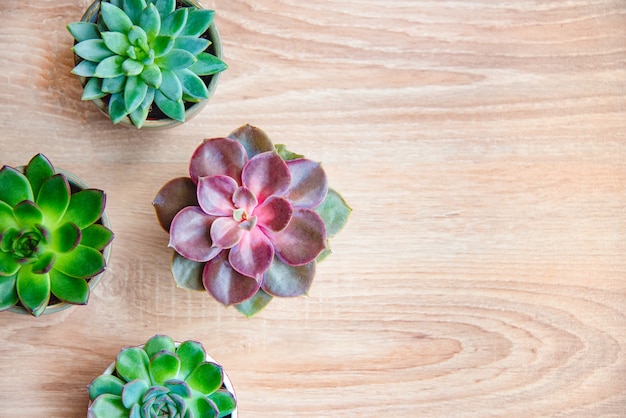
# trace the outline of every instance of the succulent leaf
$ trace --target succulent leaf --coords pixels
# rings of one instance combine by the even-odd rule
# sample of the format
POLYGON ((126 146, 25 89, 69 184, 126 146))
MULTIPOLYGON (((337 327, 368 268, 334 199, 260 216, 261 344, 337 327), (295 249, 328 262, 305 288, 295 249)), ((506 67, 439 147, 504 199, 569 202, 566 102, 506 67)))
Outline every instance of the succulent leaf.
MULTIPOLYGON (((19 226, 13 215, 13 208, 8 204, 3 201, 0 201, 0 231, 6 231, 10 229, 17 229, 19 226)), ((193 191, 195 197, 195 185, 193 191)), ((165 202, 163 204, 167 206, 168 202, 165 202)), ((2 233, 0 233, 0 238, 2 237, 2 233)), ((191 182, 190 178, 188 182, 191 182)), ((174 213, 172 217, 176 214, 174 213)))
POLYGON ((198 206, 196 187, 192 180, 186 177, 180 177, 171 180, 164 185, 159 191, 154 200, 153 203, 158 220, 161 226, 165 231, 169 232, 170 226, 173 218, 179 211, 188 206, 198 206))
POLYGON ((161 17, 161 20, 165 19, 168 16, 175 10, 176 4, 176 0, 150 0, 156 7, 161 17))
POLYGON ((328 189, 328 184, 325 172, 319 163, 303 158, 286 161, 291 175, 291 182, 286 198, 291 201, 294 206, 300 208, 315 208, 325 199, 328 189))
POLYGON ((179 357, 181 362, 179 374, 185 379, 205 360, 206 353, 203 347, 199 342, 193 341, 185 341, 177 348, 176 353, 179 357))
POLYGON ((161 91, 155 91, 155 102, 159 109, 166 115, 172 119, 182 122, 184 121, 184 111, 185 113, 184 105, 182 101, 175 101, 171 100, 161 93, 161 91))
POLYGON ((114 52, 113 52, 106 47, 106 45, 102 39, 88 39, 74 45, 73 50, 75 54, 84 59, 89 61, 96 62, 100 62, 105 59, 109 57, 114 56, 114 52))
POLYGON ((72 251, 81 241, 82 234, 80 229, 72 222, 65 222, 53 231, 50 246, 55 252, 64 253, 72 251))
MULTIPOLYGON (((123 91, 125 86, 126 80, 126 76, 117 76, 119 77, 102 79, 101 88, 102 92, 106 93, 111 94, 119 93, 123 91)), ((92 78, 90 81, 95 79, 92 78)), ((96 79, 99 80, 101 79, 96 79)))
POLYGON ((122 380, 115 376, 108 374, 104 374, 99 376, 91 382, 88 386, 88 391, 90 399, 94 400, 99 396, 106 393, 114 395, 121 396, 124 384, 122 380))
POLYGON ((131 112, 135 111, 141 104, 145 98, 148 88, 147 84, 140 79, 139 77, 135 76, 129 76, 127 79, 125 88, 124 93, 124 99, 125 107, 126 111, 131 112))
MULTIPOLYGON (((188 398, 192 397, 192 393, 188 385, 182 380, 173 379, 165 382, 164 386, 168 389, 170 393, 176 394, 182 398, 188 398)), ((203 358, 202 360, 204 360, 204 356, 203 358)))
POLYGON ((20 269, 20 265, 14 257, 8 252, 0 251, 0 277, 5 276, 12 276, 16 274, 20 269))
POLYGON ((36 155, 30 160, 25 169, 24 173, 30 183, 33 192, 33 196, 37 197, 42 184, 43 184, 46 179, 54 175, 54 169, 51 163, 42 153, 36 155))
POLYGON ((102 89, 103 80, 98 78, 90 78, 85 85, 83 89, 83 93, 81 99, 85 101, 90 100, 95 100, 103 97, 108 94, 104 91, 102 89))
POLYGON ((147 382, 151 382, 150 375, 148 370, 149 360, 148 356, 143 349, 136 347, 132 347, 121 350, 119 353, 116 360, 116 370, 119 376, 128 382, 137 379, 142 380, 147 382))
MULTIPOLYGON (((219 411, 230 411, 234 410, 236 406, 236 402, 234 398, 231 393, 225 390, 221 389, 213 393, 208 396, 208 397, 215 405, 219 411)), ((220 417, 224 415, 220 415, 220 417)))
POLYGON ((195 368, 185 380, 191 389, 208 395, 216 391, 221 387, 223 380, 223 375, 222 368, 217 364, 209 362, 204 362, 195 368))
POLYGON ((275 152, 268 152, 259 154, 250 159, 244 167, 241 175, 242 183, 252 191, 256 196, 260 205, 264 202, 266 198, 272 195, 282 195, 288 190, 291 180, 291 175, 288 167, 284 160, 275 152))
POLYGON ((188 96, 194 99, 199 99, 197 100, 208 98, 209 94, 205 84, 198 76, 188 69, 184 69, 175 71, 176 76, 180 80, 182 87, 183 93, 188 96))
MULTIPOLYGON (((15 305, 19 301, 16 288, 16 283, 17 275, 3 276, 0 270, 0 311, 5 310, 15 305)), ((2 253, 0 253, 0 265, 2 265, 3 261, 2 253)))
POLYGON ((213 21, 215 15, 215 11, 206 9, 194 9, 196 10, 191 10, 188 14, 187 20, 184 28, 180 36, 186 36, 197 37, 203 34, 209 27, 213 21))
POLYGON ((333 189, 329 189, 325 199, 315 210, 322 218, 326 227, 327 237, 330 238, 336 235, 345 226, 352 210, 340 194, 333 189))
POLYGON ((161 23, 161 19, 157 9, 153 4, 148 4, 146 8, 142 12, 140 16, 139 23, 140 27, 142 27, 146 33, 149 42, 153 41, 160 32, 161 23))
POLYGON ((53 269, 49 272, 50 282, 50 291, 61 301, 73 304, 83 305, 87 304, 89 297, 89 287, 87 281, 84 279, 72 277, 66 275, 55 269, 53 269))
POLYGON ((70 203, 62 220, 72 222, 82 229, 96 222, 101 217, 104 210, 106 199, 103 191, 95 189, 85 189, 71 195, 70 203))
POLYGON ((129 114, 126 110, 123 94, 120 92, 115 94, 112 94, 110 98, 108 111, 112 121, 115 124, 119 123, 123 119, 129 114))
POLYGON ((104 41, 106 47, 113 52, 118 55, 126 55, 126 52, 131 45, 127 35, 119 32, 112 32, 110 31, 101 33, 102 40, 104 41))
POLYGON ((167 351, 162 351, 155 354, 150 360, 149 369, 152 380, 158 384, 163 384, 167 381, 174 378, 178 375, 180 368, 180 359, 174 353, 167 351))
POLYGON ((105 393, 95 399, 89 408, 89 414, 95 418, 120 418, 127 417, 128 413, 122 402, 121 396, 105 393))
MULTIPOLYGON (((131 58, 127 58, 122 64, 123 73, 128 77, 136 76, 142 73, 144 69, 144 64, 131 58)), ((127 80, 126 85, 128 89, 129 83, 127 80)))
POLYGON ((274 244, 278 257, 284 262, 290 265, 296 266, 306 264, 314 260, 326 246, 326 232, 323 220, 317 213, 309 209, 299 209, 294 212, 291 222, 285 229, 279 233, 267 232, 274 244))
POLYGON ((202 52, 210 45, 210 41, 206 39, 190 36, 180 36, 175 39, 174 48, 189 51, 192 55, 196 56, 202 52))
POLYGON ((225 70, 229 67, 226 64, 218 58, 211 54, 203 52, 196 56, 196 62, 192 64, 189 68, 189 70, 200 76, 207 75, 211 75, 216 74, 225 70))
POLYGON ((270 139, 265 132, 260 129, 248 124, 246 124, 230 133, 228 137, 237 141, 244 147, 246 153, 249 158, 253 157, 258 154, 265 152, 273 151, 274 147, 270 139))
POLYGON ((203 263, 190 260, 182 256, 176 252, 174 252, 171 264, 171 270, 177 286, 188 290, 203 291, 205 290, 202 277, 205 264, 203 263))
POLYGON ((21 227, 25 227, 34 228, 36 224, 41 224, 43 220, 43 214, 39 208, 31 201, 25 200, 16 205, 13 210, 13 215, 16 220, 21 227))
POLYGON ((109 57, 102 60, 96 67, 94 74, 95 77, 102 78, 111 78, 118 77, 124 75, 123 63, 127 59, 123 56, 118 55, 114 55, 109 57))
POLYGON ((105 261, 102 253, 95 249, 86 246, 78 245, 75 249, 70 252, 57 254, 57 258, 54 267, 57 270, 69 276, 77 278, 90 278, 104 271, 105 267, 105 261))
POLYGON ((143 67, 143 71, 141 73, 141 77, 146 84, 150 87, 158 89, 161 85, 162 81, 162 73, 160 67, 155 64, 143 67))
POLYGON ((137 128, 141 128, 146 120, 152 103, 153 103, 155 91, 153 88, 148 88, 144 100, 138 108, 133 112, 129 115, 133 123, 137 128))
POLYGON ((178 78, 173 71, 166 69, 161 68, 162 80, 159 90, 164 96, 173 101, 179 101, 182 97, 182 86, 178 78))
POLYGON ((101 2, 100 9, 101 7, 101 15, 104 22, 111 32, 112 31, 124 33, 128 33, 133 26, 133 22, 123 10, 116 6, 110 3, 106 2, 101 2))
POLYGON ((186 258, 194 261, 201 262, 207 261, 214 257, 221 249, 214 247, 207 232, 210 231, 210 226, 213 222, 215 217, 205 214, 199 207, 191 206, 180 211, 172 221, 170 229, 170 241, 169 245, 186 258))
POLYGON ((134 24, 139 24, 142 11, 146 8, 146 0, 123 0, 122 7, 124 11, 129 17, 134 24))
POLYGON ((48 274, 37 274, 33 272, 31 267, 26 265, 21 267, 17 274, 16 287, 18 296, 20 301, 25 308, 35 316, 39 316, 46 309, 50 295, 50 282, 48 274))
POLYGON ((93 248, 99 251, 101 251, 112 241, 114 236, 112 231, 102 225, 98 224, 94 224, 87 227, 81 231, 81 235, 80 245, 81 245, 93 248))
POLYGON ((189 405, 189 410, 191 411, 191 415, 195 417, 212 418, 216 418, 220 415, 216 405, 210 400, 206 398, 198 398, 192 400, 189 405))
POLYGON ((206 290, 217 300, 226 306, 240 303, 248 299, 254 295, 260 287, 260 283, 254 278, 246 276, 236 271, 230 264, 228 260, 228 256, 225 252, 221 252, 216 256, 205 264, 203 272, 203 284, 206 290))
POLYGON ((41 186, 35 202, 41 209, 44 215, 46 225, 51 226, 57 225, 64 215, 69 205, 71 193, 69 184, 66 177, 62 174, 56 174, 45 180, 41 186))
POLYGON ((159 352, 164 351, 175 352, 176 350, 175 343, 171 337, 164 335, 155 335, 147 341, 144 346, 144 350, 147 354, 150 359, 159 352))
POLYGON ((97 63, 85 60, 83 60, 72 69, 71 73, 83 77, 93 77, 95 73, 95 70, 97 66, 97 63))
POLYGON ((15 169, 5 165, 0 171, 0 201, 2 201, 13 207, 24 200, 34 201, 33 193, 29 182, 25 175, 15 169))
POLYGON ((197 60, 193 54, 187 51, 181 49, 177 49, 173 48, 168 52, 164 55, 155 58, 155 63, 163 69, 174 70, 179 70, 187 68, 194 64, 197 60))
POLYGON ((139 403, 149 388, 148 384, 144 381, 139 379, 135 379, 125 384, 122 390, 122 402, 125 408, 129 409, 135 404, 139 403))
POLYGON ((162 19, 160 32, 162 35, 176 37, 178 36, 185 26, 188 16, 188 8, 180 8, 171 13, 166 17, 162 19))
POLYGON ((307 264, 299 266, 292 266, 282 262, 279 258, 275 257, 270 267, 266 272, 262 286, 263 290, 271 295, 281 297, 293 297, 306 295, 309 290, 314 278, 316 267, 316 262, 312 261, 307 264))
POLYGON ((32 262, 31 268, 34 274, 45 274, 50 272, 55 261, 56 256, 54 252, 46 252, 41 254, 33 264, 32 262))
POLYGON ((86 22, 74 22, 67 25, 67 29, 76 40, 77 42, 81 42, 85 40, 92 39, 100 39, 100 32, 97 27, 94 23, 86 22))

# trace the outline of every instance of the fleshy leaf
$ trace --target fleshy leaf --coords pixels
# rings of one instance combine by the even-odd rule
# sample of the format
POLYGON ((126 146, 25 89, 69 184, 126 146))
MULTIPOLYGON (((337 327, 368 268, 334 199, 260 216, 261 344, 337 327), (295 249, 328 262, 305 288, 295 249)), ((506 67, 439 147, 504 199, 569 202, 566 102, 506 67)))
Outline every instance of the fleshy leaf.
POLYGON ((129 409, 135 404, 140 402, 143 396, 149 388, 147 383, 142 380, 136 379, 131 381, 124 385, 122 392, 122 402, 125 408, 129 409))
POLYGON ((133 112, 129 115, 133 123, 138 129, 142 127, 146 120, 152 105, 154 99, 155 91, 153 88, 148 88, 145 98, 141 105, 133 112))
POLYGON ((294 212, 291 222, 284 230, 278 233, 274 233, 267 231, 275 247, 277 255, 286 263, 292 265, 301 265, 306 264, 314 260, 325 247, 326 239, 326 233, 324 223, 320 216, 315 212, 309 209, 299 209, 294 212))
POLYGON ((180 359, 172 353, 167 351, 163 351, 154 355, 150 360, 149 369, 153 381, 158 384, 162 384, 168 380, 175 378, 177 376, 180 369, 180 359))
POLYGON ((274 147, 271 140, 264 131, 252 125, 246 124, 231 132, 228 137, 237 141, 244 147, 249 158, 264 152, 273 151, 274 147))
POLYGON ((322 218, 326 227, 327 238, 330 238, 336 235, 346 224, 352 210, 347 204, 341 195, 330 187, 325 199, 315 210, 322 218))
POLYGON ((182 99, 182 86, 179 80, 173 71, 165 69, 161 69, 162 80, 160 85, 159 90, 164 96, 171 100, 176 101, 182 99))
POLYGON ((207 362, 200 365, 193 370, 186 380, 191 389, 198 391, 206 395, 213 393, 221 387, 223 380, 223 375, 222 368, 216 364, 211 362, 207 362))
POLYGON ((5 276, 12 276, 16 274, 20 269, 20 265, 14 258, 11 253, 0 251, 0 277, 5 276))
POLYGON ((262 205, 257 206, 253 213, 258 219, 259 225, 275 232, 279 232, 286 228, 290 221, 293 213, 293 208, 290 202, 282 197, 272 196, 264 201, 262 205))
POLYGON ((131 21, 135 24, 139 24, 142 11, 146 8, 146 0, 123 0, 123 6, 122 8, 126 14, 130 17, 131 21))
MULTIPOLYGON (((15 274, 7 277, 0 275, 0 311, 5 310, 17 304, 18 298, 16 286, 16 281, 17 277, 15 274)), ((0 263, 2 263, 2 257, 0 257, 0 263)))
POLYGON ((24 172, 30 183, 33 192, 33 196, 37 196, 41 187, 45 180, 54 175, 55 173, 54 169, 50 161, 42 154, 36 154, 29 162, 24 172))
POLYGON ((43 215, 40 209, 31 201, 25 200, 20 203, 14 207, 13 212, 13 216, 20 226, 33 228, 36 224, 41 224, 43 219, 43 215))
POLYGON ((261 205, 266 198, 272 195, 281 195, 288 190, 291 178, 287 164, 280 157, 276 152, 266 152, 255 156, 250 159, 243 169, 241 177, 243 185, 249 188, 256 196, 261 205))
POLYGON ((105 393, 96 398, 89 408, 89 416, 95 418, 120 418, 128 416, 128 411, 124 406, 122 402, 121 396, 105 393))
POLYGON ((198 99, 204 99, 208 98, 208 91, 203 81, 195 74, 187 69, 179 70, 174 72, 181 83, 184 94, 193 98, 198 99))
POLYGON ((103 80, 98 78, 90 78, 85 85, 83 89, 83 93, 80 100, 86 101, 91 100, 95 100, 103 97, 108 94, 102 90, 102 84, 103 80))
POLYGON ((184 257, 197 262, 204 262, 214 257, 221 250, 213 246, 210 237, 210 227, 216 217, 205 214, 199 207, 193 206, 182 209, 173 219, 170 229, 170 237, 169 246, 173 248, 184 257))
POLYGON ((216 74, 225 70, 229 67, 220 59, 213 55, 205 52, 202 52, 196 56, 196 62, 188 68, 191 71, 200 76, 207 75, 211 75, 216 74))
POLYGON ((181 32, 185 26, 187 21, 188 15, 188 8, 180 8, 169 14, 166 18, 162 20, 160 34, 168 36, 177 37, 181 32))
POLYGON ((104 374, 99 376, 91 382, 88 386, 88 391, 90 399, 93 400, 99 396, 106 393, 121 396, 123 385, 124 387, 124 382, 117 377, 112 375, 104 374))
POLYGON ((255 278, 260 282, 263 275, 270 266, 274 255, 274 249, 270 240, 266 235, 257 228, 256 228, 242 235, 238 244, 229 250, 229 262, 234 269, 243 275, 255 278))
POLYGON ((151 64, 153 65, 145 66, 143 71, 141 75, 142 80, 150 87, 155 88, 160 88, 162 81, 162 74, 160 68, 155 64, 151 64))
POLYGON ((142 81, 140 77, 135 76, 131 76, 127 78, 124 94, 124 101, 126 109, 128 113, 132 112, 140 106, 144 99, 148 90, 148 86, 142 81))
POLYGON ((287 160, 287 165, 291 174, 291 182, 286 197, 295 207, 304 208, 313 208, 319 205, 325 198, 327 194, 328 186, 326 174, 319 163, 306 159, 287 160))
POLYGON ((65 176, 61 174, 57 174, 44 181, 36 198, 36 202, 43 212, 46 226, 52 227, 56 225, 64 215, 68 207, 70 200, 70 186, 65 176))
POLYGON ((74 22, 67 25, 67 29, 77 42, 81 42, 85 40, 92 39, 100 39, 100 33, 96 24, 88 22, 84 22, 74 22))
POLYGON ((185 50, 189 52, 193 55, 197 55, 202 52, 210 45, 210 41, 206 39, 188 36, 178 36, 175 41, 174 48, 179 49, 185 50))
POLYGON ((104 59, 97 65, 94 72, 94 76, 100 78, 113 78, 121 76, 125 74, 124 71, 123 64, 126 59, 124 56, 119 55, 115 55, 104 59))
POLYGON ((53 268, 49 273, 50 281, 51 291, 56 297, 65 302, 73 304, 84 305, 88 302, 90 290, 87 281, 83 279, 68 276, 53 268))
POLYGON ((19 227, 13 215, 13 208, 9 205, 3 201, 0 201, 0 231, 5 231, 9 229, 18 229, 19 227))
POLYGON ((151 0, 152 3, 154 3, 161 17, 161 20, 165 19, 168 16, 175 10, 176 4, 176 0, 151 0))
POLYGON ((192 36, 197 37, 201 35, 206 32, 213 21, 215 14, 214 10, 204 9, 196 9, 189 12, 186 24, 180 36, 192 36))
POLYGON ((116 368, 118 375, 127 381, 131 381, 137 379, 143 380, 148 382, 151 381, 148 369, 149 365, 149 359, 147 354, 143 349, 136 347, 129 347, 121 350, 118 355, 116 361, 116 368))
POLYGON ((60 225, 52 234, 51 247, 55 252, 66 253, 74 249, 81 241, 81 230, 76 225, 71 222, 67 222, 60 225))
POLYGON ((84 59, 89 61, 96 62, 100 62, 105 59, 114 55, 114 52, 108 49, 102 39, 89 39, 78 43, 74 45, 73 50, 75 54, 84 59))
POLYGON ((152 45, 155 54, 155 58, 164 56, 170 52, 173 48, 175 41, 173 37, 167 36, 157 36, 153 42, 152 45))
POLYGON ((74 222, 78 227, 82 229, 96 222, 102 215, 105 206, 106 198, 103 191, 96 189, 86 189, 71 195, 70 203, 66 212, 62 220, 67 221, 74 222))
POLYGON ((39 256, 35 262, 31 266, 32 272, 35 274, 46 274, 51 270, 56 258, 55 253, 51 252, 45 252, 39 256))
POLYGON ((171 266, 171 270, 177 286, 188 290, 203 291, 205 290, 202 279, 202 276, 205 263, 197 262, 187 259, 174 251, 171 266))
POLYGON ((207 397, 215 404, 217 408, 220 412, 220 416, 225 416, 233 412, 236 406, 236 402, 232 394, 226 390, 220 389, 213 393, 207 397))
POLYGON ((196 62, 196 58, 190 52, 179 49, 173 49, 166 54, 162 56, 155 58, 155 63, 163 69, 175 70, 179 70, 184 69, 189 67, 196 62))
POLYGON ((198 206, 196 186, 190 178, 186 177, 180 177, 169 181, 161 188, 154 199, 153 203, 159 223, 164 230, 168 232, 173 218, 179 211, 188 206, 198 206))
POLYGON ((98 224, 94 224, 89 226, 81 231, 82 235, 80 242, 80 246, 81 245, 93 248, 101 252, 113 239, 114 235, 112 231, 102 225, 98 224))
POLYGON ((171 337, 164 335, 155 335, 147 341, 144 346, 144 350, 147 354, 150 359, 159 352, 164 351, 168 351, 174 353, 176 350, 175 343, 171 337))
POLYGON ((101 7, 101 15, 106 26, 112 31, 117 32, 126 33, 130 30, 133 25, 133 23, 123 10, 109 3, 105 2, 101 2, 100 9, 101 7))
POLYGON ((258 281, 251 277, 244 276, 233 269, 228 260, 227 252, 224 251, 210 261, 206 263, 203 274, 203 283, 206 290, 217 300, 226 306, 239 303, 253 296, 259 288, 260 285, 258 281))
MULTIPOLYGON (((137 76, 143 72, 144 68, 144 64, 132 58, 129 58, 124 60, 122 64, 122 68, 124 75, 128 77, 137 76)), ((125 84, 128 86, 128 83, 125 84)))
POLYGON ((187 405, 189 409, 190 415, 194 417, 213 418, 218 418, 219 412, 216 407, 211 400, 203 397, 193 398, 187 405))
POLYGON ((180 370, 180 376, 185 379, 187 378, 190 373, 204 361, 206 357, 206 353, 201 343, 189 340, 180 344, 176 351, 176 353, 179 357, 181 361, 180 370))
POLYGON ((118 55, 127 55, 126 52, 131 45, 126 35, 122 33, 118 32, 102 32, 101 35, 106 47, 113 52, 118 55))
POLYGON ((140 25, 145 31, 149 42, 155 39, 159 33, 161 25, 161 19, 157 9, 153 4, 148 4, 146 8, 142 12, 140 16, 139 23, 140 25))
POLYGON ((118 123, 127 116, 123 94, 118 93, 111 95, 108 109, 111 120, 114 124, 118 123))
POLYGON ((81 60, 72 70, 71 73, 82 77, 90 77, 94 76, 96 67, 97 67, 97 63, 85 60, 81 60))
POLYGON ((33 193, 29 182, 25 175, 13 168, 5 165, 0 171, 0 201, 6 202, 9 206, 13 207, 23 200, 27 200, 34 201, 33 193))
POLYGON ((90 278, 102 272, 105 268, 105 263, 103 255, 99 251, 89 247, 78 245, 74 250, 68 253, 59 253, 57 257, 54 268, 67 275, 76 278, 90 278))
POLYGON ((242 170, 247 161, 247 155, 245 150, 241 144, 234 140, 226 138, 214 138, 206 141, 196 149, 191 158, 189 171, 191 179, 196 183, 199 177, 209 176, 224 175, 232 178, 236 180, 240 179, 242 170))
POLYGON ((30 266, 23 266, 17 274, 17 279, 16 286, 19 299, 24 307, 35 316, 39 316, 45 309, 48 303, 50 295, 50 283, 48 274, 36 274, 31 270, 30 266))
POLYGON ((298 154, 288 150, 284 144, 276 144, 275 148, 277 153, 286 161, 295 160, 293 159, 303 158, 304 156, 300 154, 298 154))
POLYGON ((185 112, 184 105, 182 101, 173 101, 169 99, 160 92, 162 91, 156 91, 154 100, 156 104, 162 112, 170 118, 178 121, 183 122, 185 117, 185 112))
POLYGON ((263 281, 262 288, 269 294, 280 297, 294 297, 306 294, 310 288, 315 275, 316 264, 315 260, 309 263, 301 266, 291 266, 286 264, 275 256, 271 266, 266 273, 263 281))
POLYGON ((234 209, 233 202, 233 195, 239 186, 234 179, 230 177, 221 175, 215 176, 203 177, 198 180, 197 190, 198 200, 200 206, 204 212, 211 215, 225 217, 231 215, 234 209))

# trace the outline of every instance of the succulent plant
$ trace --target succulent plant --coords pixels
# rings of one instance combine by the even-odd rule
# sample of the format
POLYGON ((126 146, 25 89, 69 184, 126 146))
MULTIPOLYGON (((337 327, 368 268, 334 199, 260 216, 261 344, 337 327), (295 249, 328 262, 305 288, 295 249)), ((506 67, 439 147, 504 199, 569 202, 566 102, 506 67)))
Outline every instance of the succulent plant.
POLYGON ((197 290, 206 289, 213 297, 226 306, 233 305, 247 316, 253 315, 267 305, 273 296, 292 297, 307 294, 315 274, 316 263, 329 254, 328 239, 338 233, 346 222, 351 210, 339 194, 328 187, 326 175, 320 164, 289 151, 282 145, 274 145, 263 130, 247 125, 231 133, 228 138, 217 138, 205 140, 192 155, 189 168, 190 177, 176 178, 165 184, 158 193, 153 203, 161 226, 170 234, 169 246, 175 250, 172 265, 172 272, 179 287, 197 290))
POLYGON ((148 340, 142 347, 133 347, 122 349, 117 356, 114 369, 99 376, 90 383, 88 390, 91 401, 87 416, 94 418, 128 417, 139 418, 165 417, 176 418, 223 417, 228 416, 235 411, 236 403, 234 396, 225 385, 222 367, 212 361, 208 361, 205 350, 199 342, 185 341, 178 345, 169 336, 157 335, 148 340))
POLYGON ((185 102, 198 102, 208 98, 209 92, 202 77, 216 74, 226 69, 228 65, 206 50, 212 42, 203 37, 211 25, 215 14, 213 10, 190 7, 176 8, 176 0, 101 0, 97 22, 75 22, 66 26, 77 42, 73 48, 75 54, 82 59, 71 72, 87 79, 82 96, 82 100, 95 100, 108 96, 108 112, 114 124, 129 116, 133 124, 140 128, 146 120, 153 103, 168 117, 181 122, 185 120, 185 102))
POLYGON ((73 193, 67 178, 63 173, 56 173, 50 161, 41 153, 32 158, 23 171, 7 166, 0 169, 0 310, 5 310, 19 304, 35 316, 39 316, 46 308, 52 295, 64 302, 72 304, 86 304, 90 295, 87 280, 102 272, 106 266, 102 251, 113 239, 113 232, 98 222, 102 217, 106 201, 104 191, 93 189, 85 189, 73 193))

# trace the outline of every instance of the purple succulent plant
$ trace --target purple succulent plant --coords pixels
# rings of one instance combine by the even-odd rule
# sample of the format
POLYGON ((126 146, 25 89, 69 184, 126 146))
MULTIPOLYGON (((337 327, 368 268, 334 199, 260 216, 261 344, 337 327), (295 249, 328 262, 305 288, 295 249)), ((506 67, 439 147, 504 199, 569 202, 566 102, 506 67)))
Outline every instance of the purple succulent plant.
POLYGON ((327 238, 337 232, 347 220, 350 209, 335 191, 329 190, 326 175, 320 164, 285 150, 283 146, 274 146, 265 133, 257 128, 247 125, 233 132, 228 138, 217 138, 205 140, 192 155, 189 169, 190 177, 174 179, 163 186, 155 199, 154 204, 160 223, 170 234, 169 246, 176 251, 172 265, 174 277, 180 286, 195 289, 205 289, 224 305, 237 305, 238 309, 249 316, 263 308, 273 296, 298 296, 306 293, 310 287, 315 271, 316 260, 328 250, 327 238))

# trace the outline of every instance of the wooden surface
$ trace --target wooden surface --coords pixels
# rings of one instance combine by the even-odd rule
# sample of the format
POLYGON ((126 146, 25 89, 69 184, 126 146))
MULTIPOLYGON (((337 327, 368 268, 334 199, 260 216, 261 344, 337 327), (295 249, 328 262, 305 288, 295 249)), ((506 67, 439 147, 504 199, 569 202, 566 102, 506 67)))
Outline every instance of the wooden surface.
POLYGON ((626 2, 622 0, 515 1, 321 0, 216 0, 203 3, 214 10, 229 67, 208 107, 192 121, 172 130, 148 132, 113 126, 91 103, 81 102, 79 81, 72 75, 71 39, 64 26, 80 17, 89 0, 1 1, 0 6, 0 164, 21 165, 39 152, 108 193, 108 210, 116 235, 109 269, 87 305, 38 319, 0 312, 0 417, 82 417, 88 403, 85 386, 109 364, 121 347, 139 344, 157 332, 179 339, 198 339, 225 368, 237 390, 241 417, 592 416, 626 416, 626 2), (309 298, 275 300, 255 318, 247 319, 204 294, 177 289, 170 274, 167 235, 157 225, 151 202, 159 187, 170 178, 186 174, 188 157, 203 138, 223 136, 246 122, 263 128, 275 141, 324 164, 331 182, 355 209, 347 227, 333 243, 334 254, 320 265, 309 298))

